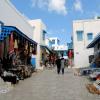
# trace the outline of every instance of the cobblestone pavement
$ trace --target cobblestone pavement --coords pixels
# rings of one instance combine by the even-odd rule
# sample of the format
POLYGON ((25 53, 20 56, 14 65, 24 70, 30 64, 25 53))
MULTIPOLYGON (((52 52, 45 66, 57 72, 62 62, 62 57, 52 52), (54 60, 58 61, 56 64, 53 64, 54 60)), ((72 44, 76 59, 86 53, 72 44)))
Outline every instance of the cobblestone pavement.
POLYGON ((91 94, 88 92, 85 86, 86 83, 88 83, 88 80, 85 78, 77 76, 74 76, 73 71, 70 69, 65 68, 65 73, 63 76, 62 74, 58 75, 56 72, 56 69, 50 70, 44 70, 43 72, 35 73, 32 77, 27 79, 23 81, 20 81, 19 84, 14 87, 14 89, 9 92, 5 94, 0 94, 0 100, 100 100, 100 96, 91 94))

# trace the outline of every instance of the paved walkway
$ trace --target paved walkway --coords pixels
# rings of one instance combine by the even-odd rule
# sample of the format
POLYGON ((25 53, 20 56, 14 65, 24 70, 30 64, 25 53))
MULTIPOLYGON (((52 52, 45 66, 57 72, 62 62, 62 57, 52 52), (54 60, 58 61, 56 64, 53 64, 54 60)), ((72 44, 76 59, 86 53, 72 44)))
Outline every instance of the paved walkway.
POLYGON ((85 86, 86 83, 88 83, 87 79, 82 77, 76 76, 74 76, 73 71, 71 69, 67 69, 66 67, 65 73, 63 76, 62 74, 58 75, 56 73, 56 69, 50 70, 46 70, 42 72, 34 74, 33 75, 32 77, 27 79, 23 81, 20 81, 18 85, 14 87, 11 91, 5 94, 0 94, 0 100, 100 100, 100 96, 91 94, 88 92, 85 86))

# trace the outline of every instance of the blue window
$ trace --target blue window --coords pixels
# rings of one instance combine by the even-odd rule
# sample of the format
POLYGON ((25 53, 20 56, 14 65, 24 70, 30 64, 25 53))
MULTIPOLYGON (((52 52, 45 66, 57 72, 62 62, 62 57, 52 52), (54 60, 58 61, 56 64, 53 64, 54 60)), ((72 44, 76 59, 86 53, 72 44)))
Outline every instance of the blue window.
POLYGON ((52 42, 50 40, 49 42, 49 47, 53 46, 52 45, 52 42))
POLYGON ((52 42, 52 45, 55 44, 55 40, 52 40, 51 44, 52 42))
POLYGON ((42 33, 43 40, 45 40, 45 36, 46 32, 47 31, 43 30, 43 35, 42 33))
POLYGON ((59 45, 59 40, 57 40, 57 44, 59 45))
POLYGON ((77 39, 78 41, 82 41, 83 39, 83 31, 78 31, 76 32, 77 34, 77 39))
POLYGON ((89 33, 88 32, 87 37, 88 40, 92 40, 93 38, 93 33, 89 33))
POLYGON ((45 33, 43 33, 43 40, 45 40, 45 33))

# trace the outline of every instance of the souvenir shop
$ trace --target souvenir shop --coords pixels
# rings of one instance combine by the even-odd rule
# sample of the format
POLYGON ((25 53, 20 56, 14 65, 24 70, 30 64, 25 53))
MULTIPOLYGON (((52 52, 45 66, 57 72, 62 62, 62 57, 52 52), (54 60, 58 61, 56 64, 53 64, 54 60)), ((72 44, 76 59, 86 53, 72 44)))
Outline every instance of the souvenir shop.
POLYGON ((48 65, 53 66, 55 65, 56 55, 56 53, 55 52, 51 50, 46 46, 41 45, 40 48, 41 46, 41 59, 42 63, 46 66, 44 67, 48 67, 48 65))
POLYGON ((32 71, 31 60, 31 54, 36 55, 37 43, 31 39, 23 33, 17 28, 13 26, 1 26, 0 41, 0 75, 4 80, 5 81, 12 81, 12 79, 4 77, 5 76, 1 74, 6 74, 6 77, 8 73, 9 75, 7 76, 14 76, 16 77, 15 82, 14 79, 13 79, 14 83, 16 83, 16 79, 23 79, 27 77, 31 76, 32 71), (7 73, 4 73, 5 72, 7 73))
POLYGON ((94 48, 94 55, 93 56, 90 64, 92 64, 90 66, 92 67, 96 67, 100 68, 100 32, 94 39, 87 47, 88 48, 94 48))

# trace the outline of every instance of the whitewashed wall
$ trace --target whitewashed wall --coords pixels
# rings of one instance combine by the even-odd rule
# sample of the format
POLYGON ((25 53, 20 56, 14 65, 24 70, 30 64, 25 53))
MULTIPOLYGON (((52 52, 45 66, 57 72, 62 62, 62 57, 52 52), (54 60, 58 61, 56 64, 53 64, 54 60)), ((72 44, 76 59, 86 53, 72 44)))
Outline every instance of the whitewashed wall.
POLYGON ((52 47, 54 47, 58 46, 58 41, 60 40, 56 37, 52 37, 48 39, 52 40, 50 41, 55 40, 55 44, 52 44, 52 47))
POLYGON ((37 43, 45 45, 45 40, 43 40, 43 30, 47 31, 46 30, 46 27, 44 23, 43 23, 41 19, 38 19, 34 20, 29 20, 29 24, 34 28, 33 34, 34 32, 34 39, 37 43))
POLYGON ((91 41, 88 41, 87 38, 87 33, 93 33, 93 37, 95 37, 100 31, 100 20, 98 19, 94 19, 92 20, 85 20, 73 21, 73 38, 74 52, 74 67, 78 67, 78 68, 82 67, 86 67, 89 66, 89 60, 88 56, 93 54, 94 50, 92 49, 88 49, 86 48, 87 46, 91 41), (77 36, 76 31, 79 31, 80 30, 84 31, 83 40, 84 41, 77 41, 77 36))
POLYGON ((10 26, 14 26, 18 28, 20 30, 30 38, 32 39, 33 35, 33 29, 29 24, 24 16, 22 16, 20 12, 13 6, 9 0, 0 0, 0 21, 4 22, 4 24, 10 26))
POLYGON ((57 45, 59 46, 55 46, 55 50, 57 51, 66 50, 67 52, 68 48, 67 45, 57 45))
POLYGON ((38 19, 34 20, 30 20, 29 23, 33 28, 34 26, 34 32, 33 30, 34 36, 33 40, 34 39, 38 44, 37 47, 37 51, 36 64, 36 68, 39 69, 40 65, 41 58, 40 60, 41 56, 40 49, 40 45, 45 45, 45 40, 43 40, 43 30, 46 30, 46 26, 44 24, 41 20, 42 19, 38 19))
POLYGON ((49 43, 50 41, 47 37, 45 40, 46 47, 47 45, 49 48, 49 43))

